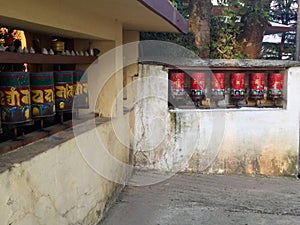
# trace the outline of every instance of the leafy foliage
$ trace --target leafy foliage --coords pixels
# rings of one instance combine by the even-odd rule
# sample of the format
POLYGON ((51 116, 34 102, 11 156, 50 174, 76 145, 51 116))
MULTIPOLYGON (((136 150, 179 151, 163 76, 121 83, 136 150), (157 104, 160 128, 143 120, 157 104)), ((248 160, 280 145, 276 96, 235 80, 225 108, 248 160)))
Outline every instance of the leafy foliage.
MULTIPOLYGON (((247 58, 247 55, 242 54, 242 49, 239 37, 244 30, 246 25, 250 23, 260 26, 264 26, 267 19, 275 22, 279 22, 288 25, 295 24, 297 15, 295 4, 296 4, 297 0, 273 0, 271 6, 271 10, 269 10, 271 0, 254 1, 252 0, 218 0, 219 5, 222 6, 222 13, 211 16, 211 29, 210 58, 223 58, 228 59, 243 58, 247 58)), ((261 58, 272 59, 279 59, 284 55, 290 59, 293 57, 295 48, 295 31, 284 35, 283 47, 276 44, 266 43, 263 45, 261 58), (284 47, 284 52, 279 52, 283 49, 284 47)), ((198 55, 199 51, 194 43, 194 35, 190 33, 186 35, 170 33, 159 33, 145 32, 140 35, 141 40, 160 40, 172 42, 183 46, 189 49, 198 55)), ((190 0, 169 0, 179 11, 185 18, 189 17, 189 5, 190 0)))
MULTIPOLYGON (((240 28, 243 24, 239 22, 240 18, 239 17, 233 8, 227 7, 225 4, 221 11, 221 15, 214 16, 213 14, 211 17, 211 51, 210 58, 229 59, 243 58, 246 57, 239 52, 240 46, 237 40, 240 28)), ((226 3, 221 3, 224 4, 226 3)))

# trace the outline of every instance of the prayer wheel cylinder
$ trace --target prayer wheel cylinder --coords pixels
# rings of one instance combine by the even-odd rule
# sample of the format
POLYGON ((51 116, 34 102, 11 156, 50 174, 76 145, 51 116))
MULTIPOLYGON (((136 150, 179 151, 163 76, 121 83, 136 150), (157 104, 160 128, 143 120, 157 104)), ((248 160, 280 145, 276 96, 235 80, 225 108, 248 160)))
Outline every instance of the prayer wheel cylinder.
POLYGON ((172 96, 176 99, 180 99, 184 97, 184 92, 185 94, 184 87, 184 81, 185 73, 183 72, 176 72, 172 71, 170 74, 171 86, 171 92, 172 96))
POLYGON ((0 72, 0 79, 1 80, 0 87, 0 97, 1 113, 1 117, 3 124, 17 124, 26 123, 31 121, 31 109, 30 86, 30 77, 29 72, 0 72))
POLYGON ((33 119, 38 118, 45 117, 54 116, 56 111, 55 108, 54 86, 54 83, 53 72, 43 72, 39 73, 30 73, 30 81, 31 101, 32 117, 33 119))
POLYGON ((283 74, 279 73, 270 73, 268 79, 268 97, 272 99, 278 99, 282 97, 283 91, 283 78, 284 80, 283 74))
POLYGON ((74 71, 73 77, 74 91, 74 107, 77 108, 89 108, 88 89, 88 82, 87 73, 84 71, 74 71))
POLYGON ((225 74, 223 73, 213 73, 211 77, 211 95, 213 99, 217 100, 221 100, 225 98, 225 74))
POLYGON ((74 92, 73 87, 73 71, 55 71, 54 74, 54 79, 55 99, 56 112, 61 112, 72 111, 73 103, 74 92))
POLYGON ((193 101, 196 101, 201 100, 205 98, 205 80, 206 74, 203 72, 193 72, 191 75, 190 81, 191 97, 193 101))
POLYGON ((238 100, 243 99, 245 94, 245 73, 232 73, 231 76, 231 98, 238 100))
POLYGON ((263 99, 264 95, 264 73, 254 73, 250 74, 250 97, 251 99, 258 100, 263 99))

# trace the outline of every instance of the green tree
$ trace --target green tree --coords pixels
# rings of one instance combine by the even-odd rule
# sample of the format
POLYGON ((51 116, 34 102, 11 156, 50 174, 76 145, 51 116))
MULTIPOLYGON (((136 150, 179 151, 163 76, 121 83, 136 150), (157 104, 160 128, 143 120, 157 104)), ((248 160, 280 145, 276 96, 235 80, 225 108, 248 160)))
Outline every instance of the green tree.
POLYGON ((173 4, 177 7, 179 11, 189 19, 190 31, 189 38, 186 39, 182 37, 178 39, 176 34, 170 35, 165 33, 161 34, 141 34, 141 39, 153 39, 162 38, 161 40, 173 41, 174 42, 182 45, 192 50, 198 49, 198 55, 204 58, 244 58, 258 58, 261 50, 264 33, 267 26, 271 0, 218 0, 222 8, 223 6, 223 13, 215 18, 212 12, 212 5, 210 0, 188 0, 183 1, 177 0, 172 0, 173 4), (189 1, 189 7, 186 6, 188 1, 189 1))
POLYGON ((238 37, 241 24, 238 22, 240 19, 236 12, 236 9, 228 6, 221 3, 217 11, 216 15, 211 15, 211 52, 210 57, 213 58, 224 59, 228 59, 245 58, 245 56, 241 54, 240 49, 240 45, 238 41, 238 37))
POLYGON ((189 25, 190 31, 194 34, 195 38, 195 44, 199 51, 199 56, 203 58, 209 58, 210 54, 210 45, 211 29, 211 25, 212 5, 211 0, 191 0, 190 2, 189 15, 189 25))
MULTIPOLYGON (((296 27, 297 15, 297 0, 273 0, 272 5, 270 13, 270 18, 273 22, 277 22, 286 25, 291 25, 295 27, 296 27)), ((294 32, 285 32, 281 34, 281 41, 279 45, 278 47, 277 45, 278 53, 278 59, 283 59, 281 58, 285 55, 284 54, 291 59, 293 58, 295 53, 296 33, 294 32)))

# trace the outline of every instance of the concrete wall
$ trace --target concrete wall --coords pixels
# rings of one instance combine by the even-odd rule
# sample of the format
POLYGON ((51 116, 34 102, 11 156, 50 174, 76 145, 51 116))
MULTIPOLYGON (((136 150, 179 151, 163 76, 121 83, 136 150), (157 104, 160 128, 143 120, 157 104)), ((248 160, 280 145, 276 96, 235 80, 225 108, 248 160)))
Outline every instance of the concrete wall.
POLYGON ((129 163, 129 149, 119 142, 113 131, 110 121, 99 124, 96 128, 87 131, 85 128, 87 121, 82 128, 85 132, 75 139, 71 128, 50 137, 24 147, 1 157, 0 178, 1 187, 0 190, 0 218, 1 224, 20 225, 50 225, 57 224, 61 225, 78 224, 96 224, 101 219, 110 199, 114 194, 118 186, 124 187, 103 177, 108 177, 112 174, 119 180, 126 179, 127 173, 112 163, 105 164, 101 159, 95 155, 100 149, 91 145, 85 145, 87 149, 83 148, 78 141, 87 139, 89 143, 97 142, 93 139, 94 136, 101 140, 102 144, 111 156, 120 162, 129 163), (92 157, 96 157, 93 163, 87 155, 87 150, 92 157), (103 167, 111 172, 111 174, 104 173, 103 167))
POLYGON ((300 67, 289 68, 287 74, 287 83, 286 108, 258 108, 222 109, 201 110, 197 109, 188 110, 180 109, 168 110, 167 102, 168 88, 168 73, 162 66, 152 65, 141 65, 140 69, 138 86, 139 100, 135 108, 136 115, 135 124, 135 138, 134 147, 135 163, 138 168, 172 171, 187 171, 217 173, 240 173, 274 175, 297 175, 297 169, 299 134, 299 105, 300 92, 299 88, 300 80, 300 67))

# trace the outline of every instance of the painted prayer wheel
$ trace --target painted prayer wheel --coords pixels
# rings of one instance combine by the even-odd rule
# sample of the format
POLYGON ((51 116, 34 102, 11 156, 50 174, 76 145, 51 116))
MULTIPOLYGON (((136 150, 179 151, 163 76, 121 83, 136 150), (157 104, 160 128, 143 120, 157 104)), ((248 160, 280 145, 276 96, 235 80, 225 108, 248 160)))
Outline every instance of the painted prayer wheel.
POLYGON ((56 111, 58 112, 62 112, 71 111, 73 106, 73 99, 74 95, 73 84, 73 71, 55 71, 54 74, 54 81, 55 97, 55 101, 56 111))
POLYGON ((232 73, 231 76, 231 98, 236 99, 236 100, 243 99, 245 94, 245 73, 232 73))
POLYGON ((283 74, 279 73, 270 73, 268 79, 268 97, 272 99, 278 99, 282 97, 283 91, 283 74))
POLYGON ((191 97, 193 101, 196 101, 201 100, 205 98, 205 80, 206 74, 203 72, 193 72, 191 75, 190 81, 191 97))
POLYGON ((178 98, 180 99, 184 97, 184 92, 185 94, 184 87, 184 81, 185 73, 183 72, 176 72, 172 71, 170 74, 171 86, 171 92, 174 98, 178 98))
POLYGON ((250 97, 251 99, 258 100, 263 99, 264 95, 264 73, 254 73, 250 74, 250 97))
POLYGON ((223 73, 213 73, 211 79, 211 95, 213 99, 217 100, 221 100, 225 98, 225 74, 223 73))
POLYGON ((77 108, 89 108, 88 90, 88 86, 87 73, 84 71, 74 71, 73 75, 74 93, 74 107, 77 108))
POLYGON ((32 118, 48 117, 51 116, 55 115, 55 106, 54 87, 54 83, 53 72, 43 72, 39 73, 30 73, 30 84, 31 100, 32 118))
POLYGON ((31 121, 31 108, 30 85, 30 77, 29 72, 0 72, 0 79, 1 80, 0 87, 0 94, 1 116, 2 122, 5 124, 11 124, 9 125, 17 124, 26 123, 31 121))

